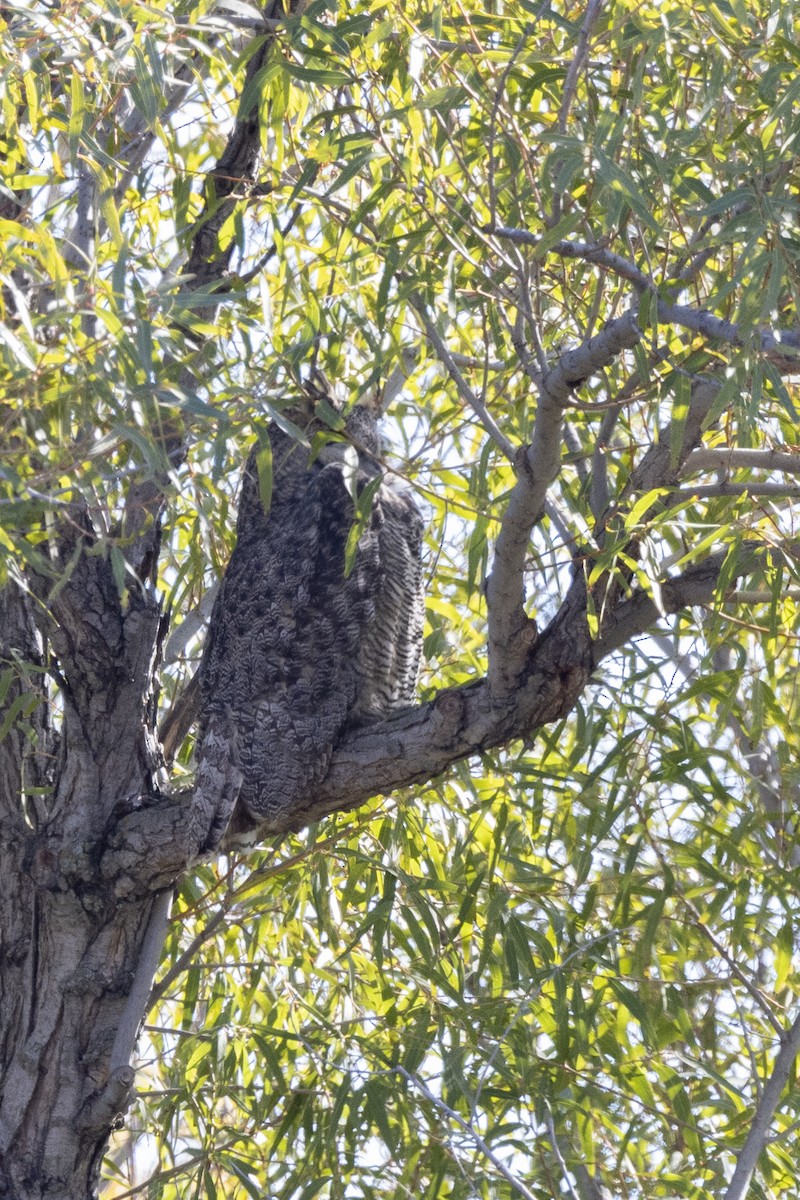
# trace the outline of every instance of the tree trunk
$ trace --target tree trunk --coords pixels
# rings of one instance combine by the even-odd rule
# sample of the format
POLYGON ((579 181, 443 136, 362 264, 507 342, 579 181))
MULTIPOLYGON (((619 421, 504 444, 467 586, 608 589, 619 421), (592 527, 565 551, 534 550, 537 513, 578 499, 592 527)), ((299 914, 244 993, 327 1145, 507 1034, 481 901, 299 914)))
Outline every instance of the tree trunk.
POLYGON ((127 904, 108 917, 93 896, 88 899, 61 889, 36 851, 17 843, 2 859, 4 869, 16 850, 22 852, 22 861, 10 865, 5 884, 20 898, 12 918, 4 911, 3 983, 2 988, 3 1022, 0 1069, 3 1077, 0 1123, 0 1192, 6 1200, 78 1200, 95 1195, 99 1169, 110 1131, 126 1107, 134 1073, 128 1065, 111 1068, 111 1053, 129 992, 153 900, 127 904))
POLYGON ((134 1075, 128 1063, 143 1006, 139 1000, 133 1025, 126 1010, 159 897, 143 888, 132 894, 128 881, 105 878, 97 868, 118 815, 149 805, 158 794, 161 765, 154 733, 156 668, 164 624, 154 592, 136 585, 121 596, 107 558, 97 552, 86 519, 80 536, 62 540, 50 564, 62 577, 50 590, 54 571, 48 569, 34 582, 38 600, 13 582, 0 591, 0 686, 5 719, 0 727, 0 870, 4 882, 0 899, 0 1194, 7 1200, 85 1200, 95 1194, 100 1164, 111 1128, 126 1107, 134 1075), (60 682, 58 697, 47 693, 46 671, 60 682), (48 715, 53 709, 61 724, 57 733, 48 715), (47 657, 54 650, 57 667, 47 657))

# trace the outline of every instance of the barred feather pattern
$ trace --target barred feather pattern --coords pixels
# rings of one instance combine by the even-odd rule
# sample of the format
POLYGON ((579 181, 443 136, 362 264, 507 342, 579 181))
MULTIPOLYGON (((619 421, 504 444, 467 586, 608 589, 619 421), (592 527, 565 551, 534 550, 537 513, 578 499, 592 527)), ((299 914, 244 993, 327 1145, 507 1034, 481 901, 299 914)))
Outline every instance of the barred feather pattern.
MULTIPOLYGON (((369 519, 359 541, 352 570, 345 576, 345 547, 356 515, 343 454, 321 455, 307 470, 308 452, 273 425, 269 428, 273 459, 273 488, 269 512, 263 512, 254 450, 246 463, 237 526, 237 542, 215 603, 201 666, 201 718, 198 742, 198 780, 211 777, 203 762, 215 755, 214 778, 234 779, 239 795, 219 797, 218 812, 235 809, 263 832, 290 830, 328 769, 333 750, 348 724, 379 718, 413 701, 422 640, 423 600, 421 565, 422 518, 411 496, 384 477, 373 498, 369 519), (230 770, 225 774, 219 767, 219 729, 229 729, 230 770)), ((372 456, 363 449, 358 453, 358 490, 381 470, 372 456)), ((361 446, 377 447, 378 439, 366 443, 363 412, 355 436, 361 446)))

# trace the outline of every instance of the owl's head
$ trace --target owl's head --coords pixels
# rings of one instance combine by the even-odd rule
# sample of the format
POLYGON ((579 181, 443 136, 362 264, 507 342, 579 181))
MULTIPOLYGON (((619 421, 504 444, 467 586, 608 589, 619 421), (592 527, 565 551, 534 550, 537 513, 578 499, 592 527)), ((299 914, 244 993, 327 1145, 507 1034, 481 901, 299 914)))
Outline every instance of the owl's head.
POLYGON ((324 401, 338 413, 344 416, 346 433, 348 437, 357 448, 377 456, 381 450, 381 439, 379 431, 379 424, 382 411, 380 395, 377 391, 361 398, 348 410, 346 400, 340 389, 330 383, 322 371, 315 367, 306 386, 309 397, 315 402, 324 401))
POLYGON ((370 399, 364 399, 351 408, 345 419, 345 430, 348 436, 357 447, 375 455, 379 454, 381 450, 381 439, 379 430, 380 406, 370 399))

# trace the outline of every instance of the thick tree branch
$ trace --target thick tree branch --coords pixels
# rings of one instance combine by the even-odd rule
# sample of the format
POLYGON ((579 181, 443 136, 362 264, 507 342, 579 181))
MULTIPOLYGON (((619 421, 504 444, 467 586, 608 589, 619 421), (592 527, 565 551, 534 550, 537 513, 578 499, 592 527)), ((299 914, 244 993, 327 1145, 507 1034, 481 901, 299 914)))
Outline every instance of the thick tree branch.
MULTIPOLYGON (((188 261, 182 272, 189 277, 186 287, 189 291, 222 289, 236 240, 232 238, 223 246, 219 244, 220 232, 237 204, 251 193, 256 180, 261 148, 260 112, 257 79, 285 23, 286 18, 302 6, 304 0, 292 0, 285 9, 282 0, 267 0, 264 10, 265 20, 254 40, 257 47, 248 60, 238 113, 223 153, 206 178, 203 209, 194 227, 188 261)), ((141 579, 152 578, 160 547, 160 528, 169 471, 179 465, 185 453, 184 432, 179 424, 167 424, 161 442, 166 467, 151 478, 145 478, 132 488, 127 498, 122 533, 126 544, 125 553, 135 575, 141 579)), ((188 369, 181 377, 181 386, 191 387, 192 379, 188 369)), ((191 67, 185 64, 182 77, 188 77, 191 67)))
POLYGON ((737 468, 753 470, 772 471, 795 475, 800 474, 800 454, 791 452, 771 449, 708 448, 698 448, 687 457, 680 475, 685 477, 696 472, 715 471, 729 471, 737 468))
POLYGON ((219 237, 221 229, 239 201, 249 194, 255 181, 261 149, 259 99, 256 79, 264 66, 286 17, 302 6, 302 0, 291 0, 285 9, 282 0, 268 0, 264 8, 264 20, 270 22, 269 31, 257 35, 257 48, 248 61, 239 109, 232 132, 222 155, 207 178, 203 210, 195 227, 191 252, 184 272, 192 277, 192 287, 196 290, 219 286, 230 262, 236 241, 231 238, 225 246, 220 245, 219 237))
POLYGON ((542 381, 531 444, 516 455, 517 477, 496 543, 492 571, 485 584, 489 616, 489 681, 496 701, 513 697, 537 629, 524 612, 524 568, 532 530, 544 510, 547 493, 560 468, 564 408, 571 398, 574 389, 624 350, 636 345, 641 335, 633 313, 628 312, 579 347, 566 353, 542 381))
POLYGON ((594 374, 604 367, 625 349, 632 349, 640 340, 641 334, 634 311, 629 310, 621 316, 611 321, 598 333, 576 348, 565 353, 559 360, 557 364, 542 380, 542 390, 553 400, 564 405, 571 399, 572 392, 594 374))
MULTIPOLYGON (((663 323, 686 328, 711 340, 722 341, 738 347, 751 344, 752 339, 744 335, 739 326, 702 309, 671 303, 659 297, 657 304, 658 319, 663 323)), ((658 284, 628 260, 601 244, 560 241, 550 248, 550 252, 564 258, 581 260, 594 264, 631 283, 637 292, 658 295, 658 284)), ((770 359, 777 370, 784 374, 796 373, 800 366, 800 330, 794 327, 784 330, 761 329, 755 333, 756 344, 770 359)), ((487 227, 486 231, 502 239, 537 248, 542 239, 524 229, 496 226, 487 227)))
POLYGON ((790 499, 800 498, 800 485, 793 486, 779 483, 756 483, 745 481, 727 481, 709 485, 688 486, 674 490, 670 498, 670 503, 673 504, 682 500, 703 499, 722 497, 737 497, 745 495, 755 498, 790 499))
MULTIPOLYGON (((452 763, 471 754, 496 747, 566 713, 589 677, 590 647, 583 608, 574 592, 572 606, 568 603, 555 621, 531 649, 529 675, 518 687, 515 706, 494 707, 487 679, 439 695, 435 700, 387 723, 354 731, 334 755, 332 766, 313 803, 334 812, 343 802, 349 809, 353 786, 359 777, 366 783, 362 771, 372 775, 379 794, 387 794, 399 786, 423 782, 443 772, 452 763)), ((370 793, 368 784, 362 797, 370 793)))
MULTIPOLYGON (((223 843, 229 849, 302 827, 334 812, 352 811, 369 799, 433 779, 459 760, 528 737, 569 713, 600 661, 656 624, 665 615, 692 605, 711 605, 726 553, 720 552, 661 584, 661 607, 643 592, 621 602, 605 621, 595 644, 589 638, 583 577, 577 575, 561 608, 529 653, 527 673, 518 683, 514 704, 495 703, 486 677, 459 688, 441 692, 434 700, 380 722, 352 730, 333 754, 330 770, 314 795, 298 810, 256 830, 230 829, 223 843)), ((120 898, 163 888, 205 852, 191 823, 192 792, 154 799, 149 807, 124 816, 111 831, 101 862, 102 875, 120 898)), ((760 553, 755 547, 742 550, 731 576, 732 581, 752 571, 760 553)))
MULTIPOLYGON (((494 707, 486 680, 440 693, 435 700, 403 712, 389 720, 354 729, 335 751, 330 771, 314 795, 309 796, 302 808, 241 838, 236 828, 229 831, 225 846, 251 844, 268 836, 301 828, 332 812, 350 811, 374 796, 388 794, 400 787, 428 781, 459 759, 508 742, 568 713, 591 675, 592 654, 585 614, 585 593, 582 579, 578 576, 558 614, 534 647, 528 676, 520 683, 515 706, 494 707)), ((200 835, 192 820, 192 792, 170 797, 153 797, 149 806, 122 816, 109 830, 107 846, 101 862, 101 872, 118 896, 128 896, 165 887, 203 853, 200 835)))
MULTIPOLYGON (((694 605, 707 605, 713 601, 720 570, 727 555, 724 550, 689 568, 679 576, 664 581, 659 585, 660 605, 648 594, 640 592, 618 604, 614 611, 603 620, 601 632, 593 645, 594 663, 598 664, 611 653, 648 630, 664 616, 694 605)), ((735 576, 740 577, 753 569, 756 561, 756 552, 744 549, 740 553, 735 576)))

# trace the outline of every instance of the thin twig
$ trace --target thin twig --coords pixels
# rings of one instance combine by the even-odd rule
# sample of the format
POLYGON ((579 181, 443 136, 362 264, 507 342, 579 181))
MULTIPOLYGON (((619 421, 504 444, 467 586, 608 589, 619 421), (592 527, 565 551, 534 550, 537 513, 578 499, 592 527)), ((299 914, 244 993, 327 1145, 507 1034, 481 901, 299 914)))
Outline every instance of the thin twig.
POLYGON ((491 1149, 472 1124, 466 1121, 428 1088, 424 1082, 401 1066, 396 1066, 394 1070, 420 1091, 425 1098, 452 1121, 473 1140, 480 1152, 486 1157, 509 1184, 526 1200, 536 1200, 534 1195, 517 1176, 512 1173, 491 1149))
POLYGON ((499 427, 481 399, 468 384, 434 324, 421 297, 415 293, 408 298, 423 324, 427 336, 441 362, 447 369, 462 399, 475 412, 484 428, 509 460, 513 462, 518 449, 505 435, 499 427))
POLYGON ((587 58, 591 33, 603 7, 603 0, 589 0, 584 20, 580 30, 575 53, 571 61, 565 77, 557 124, 560 133, 565 135, 571 108, 576 94, 578 80, 587 58))
POLYGON ((562 1174, 569 1195, 575 1200, 581 1200, 574 1186, 572 1177, 560 1147, 551 1110, 548 1103, 545 1115, 545 1123, 551 1147, 562 1174))
MULTIPOLYGON (((754 745, 738 718, 729 708, 724 722, 732 734, 749 774, 755 785, 761 807, 774 832, 781 836, 787 832, 786 823, 778 819, 782 814, 776 812, 776 794, 769 777, 769 760, 772 751, 767 742, 762 741, 761 745, 754 745)), ((674 665, 685 681, 691 683, 699 672, 698 662, 693 656, 686 654, 677 654, 675 644, 666 636, 655 633, 652 638, 674 665)), ((729 599, 734 602, 771 603, 773 594, 741 591, 733 594, 729 599)), ((717 671, 728 670, 728 646, 719 648, 714 657, 714 666, 717 671)), ((794 847, 790 852, 791 866, 796 867, 800 858, 800 851, 794 847)), ((800 589, 795 589, 799 597, 800 589)))
MULTIPOLYGON (((671 614, 689 606, 710 604, 713 600, 720 570, 728 553, 724 551, 710 556, 703 562, 690 567, 679 576, 662 581, 659 586, 660 606, 650 595, 640 592, 616 605, 610 617, 604 622, 599 635, 593 645, 593 658, 596 666, 611 653, 655 625, 666 614, 671 614)), ((755 566, 756 556, 743 550, 739 557, 737 575, 744 575, 755 566)))
POLYGON ((195 959, 199 950, 229 916, 231 911, 254 886, 262 887, 267 880, 292 868, 315 854, 326 850, 351 835, 360 825, 356 821, 336 829, 333 834, 310 845, 295 854, 279 860, 267 862, 252 870, 244 881, 220 900, 218 908, 162 977, 151 989, 147 1002, 142 1007, 142 1012, 148 1012, 166 993, 171 985, 195 959))
MULTIPOLYGON (((492 223, 496 221, 497 205, 497 192, 495 180, 495 147, 497 119, 500 105, 508 77, 519 55, 526 44, 533 30, 533 24, 526 23, 502 73, 495 91, 489 119, 488 158, 488 166, 487 171, 490 217, 492 223)), ((542 11, 546 8, 547 4, 546 0, 542 5, 542 11)))
MULTIPOLYGON (((700 334, 712 340, 723 341, 738 347, 746 346, 753 340, 743 334, 739 326, 707 311, 688 306, 671 303, 659 298, 657 302, 658 320, 665 324, 674 324, 700 334)), ((561 257, 583 260, 602 267, 631 283, 638 292, 659 295, 656 282, 627 259, 601 244, 562 241, 555 244, 549 251, 561 257)), ((800 332, 795 327, 783 330, 759 329, 754 334, 756 343, 782 373, 793 373, 800 369, 800 332)), ((538 247, 542 239, 526 230, 513 228, 486 226, 485 231, 516 243, 538 247)))
MULTIPOLYGON (((625 279, 634 284, 637 290, 645 291, 655 287, 654 282, 626 258, 610 250, 603 243, 587 243, 562 240, 551 247, 549 251, 563 258, 583 260, 602 267, 614 275, 625 279)), ((501 226, 487 226, 484 231, 504 240, 538 249, 542 241, 540 237, 524 229, 501 226)))
POLYGON ((708 260, 720 252, 720 247, 712 246, 696 251, 695 247, 701 242, 714 226, 743 214, 759 204, 762 197, 766 196, 780 180, 794 173, 797 165, 795 156, 789 158, 759 180, 752 178, 752 193, 723 211, 718 211, 707 217, 692 236, 684 254, 677 262, 675 278, 685 284, 690 283, 695 276, 708 260))
POLYGON ((564 546, 568 548, 573 558, 578 556, 578 544, 574 533, 570 530, 564 517, 558 507, 552 500, 548 500, 545 504, 544 512, 556 530, 564 546))

